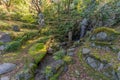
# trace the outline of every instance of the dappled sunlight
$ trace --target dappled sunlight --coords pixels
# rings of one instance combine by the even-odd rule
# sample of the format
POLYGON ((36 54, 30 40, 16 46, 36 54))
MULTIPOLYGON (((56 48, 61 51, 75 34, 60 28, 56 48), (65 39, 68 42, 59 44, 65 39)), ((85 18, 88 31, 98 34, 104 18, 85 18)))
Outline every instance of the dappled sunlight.
POLYGON ((4 78, 9 78, 9 80, 81 80, 120 80, 120 7, 120 0, 0 0, 0 76, 0 80, 4 80, 4 78), (1 66, 5 63, 9 63, 15 65, 15 68, 7 66, 1 66), (5 74, 1 72, 1 71, 5 71, 5 74))

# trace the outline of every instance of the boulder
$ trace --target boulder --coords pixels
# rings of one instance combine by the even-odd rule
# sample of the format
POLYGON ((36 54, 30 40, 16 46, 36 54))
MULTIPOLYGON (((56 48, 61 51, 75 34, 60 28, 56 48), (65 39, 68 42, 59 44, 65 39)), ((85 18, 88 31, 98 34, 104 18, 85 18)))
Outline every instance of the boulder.
POLYGON ((56 61, 51 64, 50 65, 50 66, 52 70, 50 70, 54 73, 56 73, 59 68, 64 65, 64 61, 62 60, 58 60, 56 61))
POLYGON ((91 50, 87 48, 83 48, 82 50, 82 54, 88 54, 92 51, 91 50))
POLYGON ((49 47, 47 50, 47 54, 53 54, 54 50, 53 49, 49 47))
POLYGON ((106 34, 108 33, 102 32, 101 32, 97 34, 96 37, 97 40, 106 40, 108 35, 106 34))
POLYGON ((0 51, 3 51, 5 48, 5 46, 3 45, 0 46, 0 51))
POLYGON ((117 75, 119 79, 120 80, 120 66, 118 69, 117 75))
POLYGON ((118 53, 118 60, 120 60, 120 50, 118 53))
POLYGON ((86 61, 88 64, 89 65, 94 69, 97 70, 101 70, 102 66, 103 65, 100 66, 101 63, 95 59, 91 57, 87 57, 86 61))
POLYGON ((12 41, 11 40, 11 39, 10 35, 4 32, 0 32, 0 42, 5 42, 3 43, 8 42, 12 41))
POLYGON ((13 31, 18 32, 20 31, 20 28, 17 26, 13 26, 13 31))
POLYGON ((71 48, 67 50, 67 55, 69 56, 73 56, 74 54, 75 48, 71 48))
POLYGON ((16 67, 16 65, 11 63, 2 63, 4 64, 0 64, 0 75, 6 73, 7 73, 15 69, 16 67))
POLYGON ((88 57, 86 60, 89 65, 93 68, 96 68, 97 67, 96 60, 92 59, 94 58, 88 57))
POLYGON ((5 77, 1 77, 0 80, 9 80, 11 79, 7 76, 3 76, 5 77))

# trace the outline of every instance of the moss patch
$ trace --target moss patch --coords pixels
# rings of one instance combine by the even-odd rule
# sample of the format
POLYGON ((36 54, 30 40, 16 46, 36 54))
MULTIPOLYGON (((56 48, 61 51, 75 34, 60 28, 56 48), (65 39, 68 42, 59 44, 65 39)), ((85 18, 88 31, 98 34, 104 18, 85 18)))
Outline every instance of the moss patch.
POLYGON ((28 52, 33 58, 35 62, 36 63, 37 63, 45 56, 46 52, 46 48, 43 43, 37 43, 35 44, 30 48, 28 52))
POLYGON ((114 34, 118 34, 118 32, 114 29, 106 27, 100 27, 95 29, 94 29, 93 33, 95 34, 101 32, 111 33, 114 34))

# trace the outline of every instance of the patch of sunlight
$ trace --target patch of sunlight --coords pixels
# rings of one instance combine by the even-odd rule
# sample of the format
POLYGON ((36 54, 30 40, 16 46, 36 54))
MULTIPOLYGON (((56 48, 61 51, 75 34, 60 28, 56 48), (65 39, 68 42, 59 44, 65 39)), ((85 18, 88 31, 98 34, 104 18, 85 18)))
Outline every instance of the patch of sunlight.
POLYGON ((25 46, 20 47, 23 49, 24 49, 27 47, 25 46))
POLYGON ((45 53, 46 52, 46 48, 43 43, 38 43, 34 44, 29 50, 29 52, 31 55, 35 55, 41 53, 45 53))
POLYGON ((33 40, 29 40, 28 43, 33 43, 35 41, 33 40))

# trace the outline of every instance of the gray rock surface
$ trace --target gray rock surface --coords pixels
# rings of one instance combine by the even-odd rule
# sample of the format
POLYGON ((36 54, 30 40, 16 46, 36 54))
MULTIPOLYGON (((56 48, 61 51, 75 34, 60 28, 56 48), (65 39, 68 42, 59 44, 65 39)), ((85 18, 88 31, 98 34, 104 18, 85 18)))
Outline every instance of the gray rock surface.
POLYGON ((16 67, 16 65, 11 63, 2 63, 4 64, 0 64, 0 74, 1 74, 7 73, 15 69, 16 67))
POLYGON ((106 40, 107 38, 107 33, 103 32, 101 32, 97 34, 96 37, 97 40, 106 40))
POLYGON ((87 48, 83 48, 82 50, 82 54, 89 54, 91 50, 87 48))
POLYGON ((13 31, 19 32, 20 30, 21 29, 17 26, 13 26, 13 31))
POLYGON ((5 49, 5 47, 6 46, 2 45, 0 47, 0 54, 3 54, 5 49))
POLYGON ((0 47, 0 51, 3 51, 5 48, 5 46, 1 45, 0 47))
POLYGON ((64 65, 64 61, 62 60, 58 60, 56 61, 51 64, 50 63, 51 71, 54 73, 56 73, 59 68, 63 65, 64 65))
POLYGON ((118 60, 120 60, 120 50, 118 53, 118 60))
POLYGON ((90 57, 89 56, 86 60, 87 62, 92 68, 97 69, 98 69, 99 66, 97 65, 99 65, 96 60, 90 57))
POLYGON ((3 77, 1 77, 0 80, 9 80, 11 79, 7 76, 3 77))
POLYGON ((0 42, 10 42, 11 40, 11 39, 10 35, 4 32, 0 32, 0 42))
POLYGON ((119 79, 120 80, 120 68, 119 66, 117 74, 119 79))

